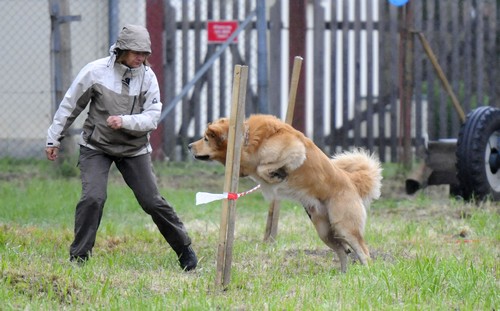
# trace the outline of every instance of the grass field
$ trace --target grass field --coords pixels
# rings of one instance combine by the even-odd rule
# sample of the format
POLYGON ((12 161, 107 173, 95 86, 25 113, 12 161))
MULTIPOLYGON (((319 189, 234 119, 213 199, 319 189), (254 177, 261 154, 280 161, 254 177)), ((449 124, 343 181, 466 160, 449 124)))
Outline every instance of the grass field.
MULTIPOLYGON (((446 187, 429 187, 415 196, 406 196, 403 192, 403 180, 395 166, 386 166, 382 198, 374 203, 369 212, 366 237, 373 259, 368 267, 353 263, 346 274, 339 273, 340 265, 333 253, 320 241, 302 207, 292 202, 282 202, 277 240, 272 243, 262 242, 267 215, 268 206, 258 191, 238 200, 231 282, 225 291, 215 286, 216 253, 221 213, 221 201, 195 206, 195 193, 199 191, 221 192, 223 183, 223 169, 220 165, 197 163, 155 163, 162 193, 174 207, 188 229, 199 258, 199 268, 194 272, 186 273, 180 270, 175 254, 164 241, 151 220, 140 208, 117 172, 113 169, 109 184, 108 199, 91 261, 82 266, 68 262, 68 248, 72 240, 74 209, 80 193, 80 183, 78 177, 65 177, 48 161, 18 161, 0 160, 0 310, 499 310, 500 306, 500 209, 498 203, 488 202, 477 204, 466 203, 449 198, 446 187)), ((240 180, 241 192, 255 185, 248 180, 240 180)), ((64 175, 71 176, 71 166, 64 175)))

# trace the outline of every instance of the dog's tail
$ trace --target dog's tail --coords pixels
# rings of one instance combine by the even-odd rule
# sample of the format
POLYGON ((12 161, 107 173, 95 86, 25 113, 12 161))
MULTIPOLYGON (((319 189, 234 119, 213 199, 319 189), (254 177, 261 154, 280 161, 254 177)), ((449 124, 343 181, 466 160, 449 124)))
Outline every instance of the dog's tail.
POLYGON ((381 193, 382 170, 380 162, 374 155, 363 149, 357 149, 353 151, 345 151, 334 156, 331 160, 335 166, 347 172, 357 189, 364 202, 365 207, 368 209, 372 201, 379 198, 381 193))

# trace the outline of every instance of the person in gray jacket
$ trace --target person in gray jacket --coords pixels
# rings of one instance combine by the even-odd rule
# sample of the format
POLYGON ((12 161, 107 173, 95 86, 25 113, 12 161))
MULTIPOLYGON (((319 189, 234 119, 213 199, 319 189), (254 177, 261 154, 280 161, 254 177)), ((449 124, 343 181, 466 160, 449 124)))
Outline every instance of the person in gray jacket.
POLYGON ((181 268, 187 271, 195 269, 197 265, 197 257, 191 246, 191 240, 183 224, 170 204, 160 195, 152 167, 151 156, 150 134, 157 126, 161 113, 162 106, 157 79, 152 69, 148 66, 146 61, 151 52, 150 35, 145 27, 134 25, 126 25, 120 32, 116 42, 110 49, 110 56, 89 63, 81 70, 66 93, 55 114, 52 123, 47 132, 46 153, 48 159, 54 161, 57 157, 60 143, 68 129, 79 114, 88 106, 88 112, 79 141, 80 153, 78 162, 82 184, 82 195, 76 207, 75 220, 75 236, 70 248, 70 261, 85 262, 91 256, 107 195, 107 185, 110 166, 114 163, 133 192, 142 209, 150 215, 165 239, 177 254, 181 268))

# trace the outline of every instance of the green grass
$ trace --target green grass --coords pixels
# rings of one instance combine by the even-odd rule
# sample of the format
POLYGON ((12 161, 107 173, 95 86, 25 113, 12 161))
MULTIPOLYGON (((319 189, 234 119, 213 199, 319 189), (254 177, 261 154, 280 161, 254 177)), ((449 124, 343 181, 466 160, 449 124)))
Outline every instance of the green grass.
MULTIPOLYGON (((0 160, 0 310, 453 310, 498 310, 500 306, 499 288, 500 224, 499 206, 492 202, 475 205, 450 199, 441 187, 429 188, 412 197, 403 194, 404 184, 393 167, 387 167, 382 199, 374 203, 369 212, 366 237, 373 259, 369 267, 351 263, 347 274, 339 273, 339 261, 319 239, 302 207, 292 202, 282 202, 277 240, 272 243, 262 242, 269 204, 256 192, 238 200, 231 280, 227 290, 222 290, 215 285, 216 257, 221 211, 221 201, 199 206, 194 205, 194 196, 197 191, 221 192, 225 173, 220 165, 201 163, 155 163, 162 193, 174 207, 188 229, 200 261, 198 270, 189 274, 181 271, 174 253, 162 238, 150 218, 140 208, 117 172, 112 170, 108 191, 108 197, 92 260, 82 267, 68 262, 68 249, 73 237, 74 206, 79 198, 80 184, 78 177, 58 177, 53 164, 48 162, 0 160)), ((240 180, 240 191, 249 189, 255 185, 248 180, 240 180)))

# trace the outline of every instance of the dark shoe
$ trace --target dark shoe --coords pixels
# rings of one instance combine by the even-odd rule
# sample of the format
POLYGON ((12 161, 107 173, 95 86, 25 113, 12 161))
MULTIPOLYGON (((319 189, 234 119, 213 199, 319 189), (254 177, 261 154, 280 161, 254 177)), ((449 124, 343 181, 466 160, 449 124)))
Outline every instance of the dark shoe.
POLYGON ((83 265, 84 264, 88 261, 89 257, 88 256, 84 256, 72 255, 70 257, 70 262, 73 262, 79 265, 83 265))
POLYGON ((183 248, 180 252, 177 252, 178 257, 180 266, 184 271, 190 271, 196 268, 197 264, 197 258, 195 253, 191 246, 188 246, 183 248))

